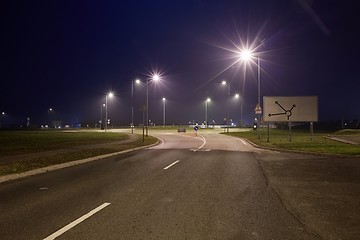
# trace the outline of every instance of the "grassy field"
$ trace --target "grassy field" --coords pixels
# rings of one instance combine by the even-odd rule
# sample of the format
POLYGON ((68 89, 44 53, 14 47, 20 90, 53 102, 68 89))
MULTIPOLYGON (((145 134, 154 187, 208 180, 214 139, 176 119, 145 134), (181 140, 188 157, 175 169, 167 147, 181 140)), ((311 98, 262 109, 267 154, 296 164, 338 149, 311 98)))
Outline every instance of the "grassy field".
POLYGON ((150 136, 145 138, 145 143, 140 135, 136 135, 135 141, 128 141, 120 142, 128 139, 129 135, 124 133, 84 132, 71 132, 49 131, 25 131, 21 132, 15 131, 9 131, 7 132, 0 132, 0 175, 5 175, 15 173, 20 173, 34 169, 48 166, 72 161, 120 151, 152 144, 157 142, 156 138, 150 136))
POLYGON ((257 145, 270 148, 287 150, 299 152, 319 153, 334 154, 347 155, 351 155, 360 156, 360 146, 343 143, 328 139, 327 137, 331 136, 344 137, 350 136, 354 139, 360 136, 360 131, 355 130, 351 131, 342 131, 331 133, 314 133, 312 141, 310 138, 310 134, 308 131, 298 130, 292 130, 292 142, 289 141, 289 131, 287 130, 270 129, 270 138, 268 143, 267 140, 267 129, 261 129, 261 137, 259 141, 257 131, 239 132, 235 132, 225 133, 233 136, 246 138, 257 145))

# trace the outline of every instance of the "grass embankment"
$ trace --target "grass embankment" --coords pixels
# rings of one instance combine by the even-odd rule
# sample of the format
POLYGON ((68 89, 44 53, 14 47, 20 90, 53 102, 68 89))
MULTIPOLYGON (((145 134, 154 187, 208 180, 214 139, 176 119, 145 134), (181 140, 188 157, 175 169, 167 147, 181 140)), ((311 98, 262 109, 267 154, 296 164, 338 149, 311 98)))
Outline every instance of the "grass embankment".
POLYGON ((311 140, 309 131, 297 130, 292 130, 291 143, 289 140, 289 131, 287 130, 270 129, 270 138, 268 143, 267 140, 267 129, 261 129, 261 140, 258 139, 258 135, 257 131, 239 132, 234 132, 226 133, 233 136, 245 138, 256 144, 260 146, 265 147, 283 150, 287 150, 300 152, 315 153, 337 154, 344 155, 353 155, 360 156, 360 146, 343 143, 336 141, 328 139, 327 137, 332 136, 337 136, 342 137, 350 135, 353 137, 360 137, 360 131, 341 131, 330 134, 328 133, 314 133, 312 141, 311 140))
POLYGON ((145 142, 142 141, 142 137, 139 135, 132 141, 123 141, 129 139, 129 135, 124 133, 84 132, 71 132, 49 131, 24 131, 22 132, 0 132, 0 175, 5 175, 15 173, 19 173, 43 167, 77 160, 139 147, 155 143, 157 139, 150 136, 145 138, 145 142))

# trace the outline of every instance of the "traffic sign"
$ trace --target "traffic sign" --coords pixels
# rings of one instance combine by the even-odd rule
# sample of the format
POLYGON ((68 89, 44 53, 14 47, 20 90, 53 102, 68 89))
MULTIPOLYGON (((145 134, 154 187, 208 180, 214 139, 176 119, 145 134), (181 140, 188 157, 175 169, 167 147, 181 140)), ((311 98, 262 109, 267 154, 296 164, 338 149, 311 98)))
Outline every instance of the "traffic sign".
POLYGON ((257 104, 254 110, 255 110, 255 114, 262 114, 262 110, 260 105, 258 104, 257 104))

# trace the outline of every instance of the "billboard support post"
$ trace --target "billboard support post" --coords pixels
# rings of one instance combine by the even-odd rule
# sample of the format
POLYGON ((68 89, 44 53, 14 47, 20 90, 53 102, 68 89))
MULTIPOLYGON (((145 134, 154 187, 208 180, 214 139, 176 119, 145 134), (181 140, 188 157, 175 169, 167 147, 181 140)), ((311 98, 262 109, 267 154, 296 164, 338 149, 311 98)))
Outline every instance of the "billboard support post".
POLYGON ((313 122, 310 122, 310 140, 312 143, 313 139, 313 122))
POLYGON ((291 122, 288 122, 289 130, 289 142, 292 142, 292 137, 291 126, 291 122))

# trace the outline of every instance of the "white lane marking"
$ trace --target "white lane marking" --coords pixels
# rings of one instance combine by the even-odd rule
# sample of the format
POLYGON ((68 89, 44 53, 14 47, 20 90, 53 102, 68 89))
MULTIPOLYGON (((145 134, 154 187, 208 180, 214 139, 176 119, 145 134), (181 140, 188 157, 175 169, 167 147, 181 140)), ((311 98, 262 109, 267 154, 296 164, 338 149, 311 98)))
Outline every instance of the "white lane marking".
POLYGON ((198 135, 202 138, 203 144, 194 151, 199 151, 206 143, 206 139, 200 134, 198 135))
POLYGON ((156 137, 162 142, 160 144, 152 147, 146 148, 146 150, 153 149, 151 148, 156 148, 162 146, 164 144, 164 140, 159 137, 156 137))
POLYGON ((54 233, 43 239, 44 240, 52 240, 56 238, 64 233, 77 225, 82 222, 96 213, 100 211, 109 205, 111 204, 109 203, 105 203, 103 204, 84 215, 71 223, 60 229, 54 233))
POLYGON ((178 160, 174 162, 167 166, 168 167, 166 167, 162 169, 166 170, 174 165, 180 161, 181 160, 178 160))
POLYGON ((248 145, 244 140, 240 139, 239 139, 244 145, 248 145))

